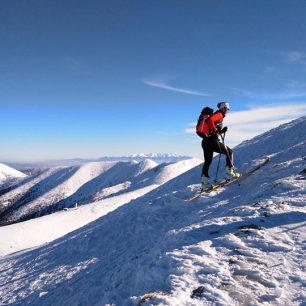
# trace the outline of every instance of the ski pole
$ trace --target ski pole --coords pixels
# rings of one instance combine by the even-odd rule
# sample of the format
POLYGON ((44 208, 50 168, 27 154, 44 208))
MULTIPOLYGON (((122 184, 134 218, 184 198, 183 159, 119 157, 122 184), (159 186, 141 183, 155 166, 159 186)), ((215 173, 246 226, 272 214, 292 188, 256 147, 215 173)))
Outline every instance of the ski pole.
POLYGON ((219 157, 218 162, 216 173, 215 180, 216 183, 217 181, 217 179, 219 170, 221 155, 221 153, 219 153, 219 157))
POLYGON ((225 136, 225 132, 223 138, 221 134, 222 141, 224 145, 226 152, 226 154, 228 158, 229 159, 232 166, 233 166, 233 164, 231 156, 229 155, 227 147, 224 142, 225 136))
MULTIPOLYGON (((219 156, 217 168, 215 179, 215 182, 217 182, 217 179, 219 170, 221 157, 221 153, 219 153, 219 156)), ((224 144, 225 132, 223 138, 222 135, 220 135, 222 139, 223 144, 224 144)), ((219 144, 218 143, 219 149, 221 151, 219 144)), ((227 154, 228 156, 228 151, 227 154)))

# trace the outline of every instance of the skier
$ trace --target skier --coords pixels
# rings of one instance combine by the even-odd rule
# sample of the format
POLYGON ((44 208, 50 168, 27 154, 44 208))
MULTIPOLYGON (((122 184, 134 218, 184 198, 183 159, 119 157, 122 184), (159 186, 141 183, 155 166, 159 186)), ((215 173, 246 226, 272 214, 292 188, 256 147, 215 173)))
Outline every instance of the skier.
POLYGON ((213 186, 208 174, 209 168, 212 161, 214 152, 226 155, 226 173, 228 179, 235 178, 239 177, 240 175, 235 169, 233 165, 233 155, 232 150, 219 140, 219 136, 227 132, 227 127, 222 127, 223 119, 229 111, 230 107, 228 102, 221 102, 217 104, 218 109, 207 121, 209 131, 207 135, 204 135, 202 142, 202 146, 204 154, 204 164, 202 170, 201 181, 202 189, 206 189, 213 186))

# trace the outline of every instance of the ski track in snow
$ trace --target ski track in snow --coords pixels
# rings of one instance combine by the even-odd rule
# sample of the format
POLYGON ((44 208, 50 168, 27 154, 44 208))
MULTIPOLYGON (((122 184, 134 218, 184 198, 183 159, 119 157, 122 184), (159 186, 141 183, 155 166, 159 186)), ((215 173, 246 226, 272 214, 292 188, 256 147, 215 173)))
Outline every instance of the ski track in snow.
MULTIPOLYGON (((243 171, 263 160, 265 156, 272 156, 269 163, 242 181, 203 196, 192 202, 184 201, 200 187, 197 183, 200 171, 199 166, 148 192, 144 190, 142 195, 121 207, 120 198, 109 202, 109 213, 100 213, 103 217, 93 222, 43 246, 3 257, 0 261, 0 304, 63 305, 201 305, 306 305, 306 256, 305 252, 306 228, 306 144, 305 140, 306 118, 304 117, 255 138, 238 146, 235 151, 236 165, 243 171), (283 140, 279 142, 270 141, 272 137, 283 140), (294 136, 285 138, 284 133, 294 136)), ((102 209, 97 202, 72 211, 64 212, 29 221, 33 223, 30 227, 44 220, 58 218, 64 214, 74 216, 82 208, 84 213, 90 209, 102 209)), ((7 236, 15 224, 3 228, 8 228, 7 236)))

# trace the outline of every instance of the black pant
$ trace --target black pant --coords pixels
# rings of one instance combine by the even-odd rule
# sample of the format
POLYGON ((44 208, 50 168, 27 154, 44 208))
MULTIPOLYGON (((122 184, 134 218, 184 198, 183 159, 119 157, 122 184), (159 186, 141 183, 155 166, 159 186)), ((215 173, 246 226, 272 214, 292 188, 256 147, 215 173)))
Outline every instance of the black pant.
POLYGON ((224 154, 226 155, 226 165, 231 167, 233 166, 232 162, 233 158, 233 154, 231 149, 223 144, 223 143, 219 142, 219 140, 212 137, 204 137, 202 141, 202 146, 204 154, 204 164, 202 170, 202 176, 204 175, 209 178, 208 172, 213 158, 213 154, 214 152, 224 154))

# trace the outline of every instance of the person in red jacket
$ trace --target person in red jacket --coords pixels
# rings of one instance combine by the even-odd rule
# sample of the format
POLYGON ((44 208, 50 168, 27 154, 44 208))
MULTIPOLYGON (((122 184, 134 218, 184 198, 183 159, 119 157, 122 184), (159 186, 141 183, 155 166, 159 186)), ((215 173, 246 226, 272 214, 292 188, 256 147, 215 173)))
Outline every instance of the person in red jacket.
POLYGON ((218 109, 208 120, 208 124, 209 130, 208 134, 204 136, 202 142, 202 146, 204 154, 204 164, 202 170, 201 182, 203 190, 212 186, 213 184, 209 177, 208 171, 212 161, 214 152, 226 155, 226 173, 228 178, 236 178, 241 175, 235 170, 233 163, 233 155, 232 150, 219 140, 219 136, 227 131, 227 127, 223 127, 223 120, 226 115, 230 109, 229 102, 221 102, 217 104, 218 109))

